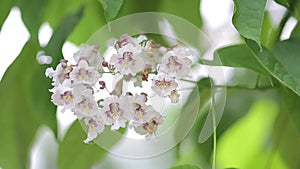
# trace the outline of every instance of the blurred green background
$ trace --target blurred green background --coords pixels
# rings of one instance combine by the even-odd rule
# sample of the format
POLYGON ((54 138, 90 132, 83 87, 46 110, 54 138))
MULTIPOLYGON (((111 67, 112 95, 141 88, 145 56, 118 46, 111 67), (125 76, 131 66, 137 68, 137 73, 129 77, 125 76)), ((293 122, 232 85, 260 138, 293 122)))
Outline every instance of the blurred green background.
MULTIPOLYGON (((201 0, 97 0, 0 0, 0 53, 1 57, 0 66, 3 75, 0 84, 0 169, 71 169, 105 168, 120 169, 147 168, 206 169, 210 168, 271 169, 300 169, 300 66, 300 28, 299 24, 300 0, 251 0, 201 0), (206 34, 211 43, 207 49, 202 53, 207 60, 198 61, 211 67, 224 66, 227 83, 219 87, 227 86, 226 106, 221 120, 216 130, 216 154, 213 153, 214 139, 211 137, 203 143, 199 143, 199 135, 205 123, 209 107, 214 104, 211 98, 212 86, 205 78, 197 81, 200 100, 199 114, 191 131, 184 140, 170 151, 152 158, 144 159, 130 159, 110 154, 94 144, 84 144, 85 133, 78 121, 73 122, 75 117, 58 114, 56 107, 50 101, 50 94, 48 90, 51 86, 51 80, 45 77, 44 72, 47 67, 55 67, 61 58, 69 58, 80 44, 86 42, 93 33, 111 21, 121 17, 138 12, 161 12, 175 15, 185 19, 193 24, 206 34), (52 57, 52 64, 39 64, 36 57, 39 51, 44 51, 46 55, 52 57), (10 20, 14 14, 20 14, 24 26, 10 20), (218 55, 224 65, 219 65, 215 60, 218 55), (50 31, 42 34, 42 28, 46 26, 50 31), (50 37, 41 43, 42 36, 50 37), (64 121, 62 117, 72 119, 64 121), (10 30, 14 30, 11 34, 7 35, 10 30)), ((189 109, 188 105, 193 103, 188 101, 194 98, 189 98, 182 110, 186 112, 199 110, 189 109)))

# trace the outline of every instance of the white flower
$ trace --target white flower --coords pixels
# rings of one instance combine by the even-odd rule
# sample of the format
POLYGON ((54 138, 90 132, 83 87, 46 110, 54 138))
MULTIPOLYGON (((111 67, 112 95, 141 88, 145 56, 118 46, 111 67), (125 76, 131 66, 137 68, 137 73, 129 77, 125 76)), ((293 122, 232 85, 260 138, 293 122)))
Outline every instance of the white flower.
POLYGON ((53 76, 55 73, 54 69, 51 67, 49 68, 47 68, 45 72, 46 77, 53 78, 53 76))
POLYGON ((121 39, 116 42, 118 48, 120 48, 126 45, 131 44, 134 46, 140 46, 140 43, 147 40, 147 37, 143 35, 141 35, 136 38, 134 38, 128 35, 129 34, 125 34, 123 35, 122 35, 121 39))
POLYGON ((99 113, 98 105, 97 104, 94 98, 93 92, 92 90, 88 88, 84 88, 84 86, 81 86, 81 89, 76 89, 80 91, 75 99, 75 106, 73 110, 72 110, 76 115, 79 119, 84 118, 90 117, 95 115, 99 113))
POLYGON ((177 91, 178 90, 174 90, 167 96, 171 99, 171 103, 178 103, 179 102, 179 98, 180 96, 177 91))
POLYGON ((158 126, 164 122, 164 120, 163 116, 158 113, 155 113, 149 121, 141 124, 135 127, 134 126, 134 130, 138 133, 142 135, 146 135, 146 139, 148 139, 156 136, 156 133, 158 126))
POLYGON ((121 96, 121 98, 118 97, 113 95, 114 96, 109 97, 104 99, 103 104, 102 112, 104 117, 105 123, 107 125, 111 125, 111 130, 118 130, 120 127, 123 128, 126 126, 127 119, 125 118, 124 113, 126 110, 123 105, 126 101, 124 97, 121 96))
POLYGON ((57 84, 57 86, 50 90, 53 94, 51 97, 53 103, 58 106, 64 106, 63 111, 66 109, 70 109, 74 108, 75 100, 74 102, 75 96, 75 94, 73 89, 71 86, 71 82, 70 80, 66 80, 61 84, 57 84))
POLYGON ((70 79, 73 80, 75 84, 81 84, 79 83, 93 85, 97 82, 100 80, 99 79, 101 76, 94 67, 89 67, 88 62, 84 60, 80 60, 77 67, 74 67, 72 72, 70 74, 70 79))
POLYGON ((125 115, 130 121, 131 119, 132 125, 130 126, 135 126, 148 121, 152 118, 153 114, 157 112, 151 107, 153 106, 147 105, 145 104, 146 100, 146 96, 142 95, 136 95, 134 96, 127 96, 128 98, 128 108, 126 112, 125 111, 125 115))
POLYGON ((71 65, 67 65, 69 64, 67 62, 63 62, 58 64, 55 70, 52 68, 47 68, 45 72, 46 76, 52 78, 52 79, 54 83, 54 85, 58 84, 58 83, 62 84, 65 80, 70 78, 70 72, 72 72, 72 68, 73 69, 71 65))
POLYGON ((97 71, 99 71, 103 70, 102 66, 101 66, 103 59, 103 58, 99 52, 98 50, 98 46, 96 45, 90 46, 86 44, 82 44, 79 48, 79 49, 73 56, 76 62, 79 62, 81 60, 86 60, 89 66, 94 67, 95 67, 97 71))
POLYGON ((95 116, 91 118, 86 118, 85 121, 85 123, 88 127, 88 132, 86 140, 83 141, 86 143, 88 143, 94 139, 101 133, 102 133, 105 128, 105 123, 104 125, 103 118, 100 116, 95 116))
POLYGON ((188 57, 184 56, 180 53, 178 54, 172 51, 169 51, 163 56, 162 63, 160 66, 159 71, 162 71, 176 78, 182 78, 188 75, 190 71, 192 63, 192 62, 188 57))
POLYGON ((185 47, 182 47, 178 46, 180 47, 175 47, 171 50, 176 54, 174 55, 181 57, 185 57, 194 55, 194 54, 190 49, 185 47))
POLYGON ((113 55, 110 60, 110 64, 114 65, 116 67, 116 71, 118 71, 122 74, 127 75, 132 74, 130 75, 135 75, 139 72, 143 70, 144 66, 144 63, 141 57, 140 56, 141 51, 140 47, 136 47, 134 46, 130 43, 118 49, 118 53, 113 55))
POLYGON ((155 76, 154 75, 153 80, 152 87, 151 87, 154 92, 156 92, 159 96, 164 97, 168 96, 171 92, 172 91, 176 89, 178 85, 174 79, 168 75, 162 74, 160 74, 155 76))
POLYGON ((163 55, 167 52, 167 49, 164 47, 156 45, 154 41, 150 40, 148 42, 147 40, 145 47, 143 48, 142 49, 141 57, 144 59, 145 64, 150 65, 151 65, 152 68, 156 68, 156 65, 160 63, 161 63, 163 55))

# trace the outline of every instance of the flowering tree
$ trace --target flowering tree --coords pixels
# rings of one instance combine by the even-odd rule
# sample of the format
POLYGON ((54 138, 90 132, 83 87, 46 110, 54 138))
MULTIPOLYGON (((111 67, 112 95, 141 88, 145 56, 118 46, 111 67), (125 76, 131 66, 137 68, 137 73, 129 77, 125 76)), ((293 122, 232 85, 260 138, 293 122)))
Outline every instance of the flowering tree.
POLYGON ((120 163, 134 163, 132 159, 139 158, 143 168, 172 168, 176 169, 221 168, 249 168, 296 169, 300 167, 299 159, 300 145, 300 79, 299 68, 300 42, 299 27, 300 0, 276 0, 272 1, 260 0, 234 0, 234 10, 231 23, 239 34, 235 44, 221 47, 213 43, 217 41, 207 28, 199 10, 200 0, 163 0, 159 1, 137 0, 90 0, 84 1, 36 0, 0 1, 0 29, 13 6, 21 10, 23 22, 31 35, 19 55, 6 71, 0 83, 0 169, 32 168, 33 150, 37 133, 41 126, 47 127, 53 135, 52 141, 57 145, 51 155, 55 160, 45 160, 45 168, 75 169, 98 168, 141 168, 140 164, 136 166, 125 166, 120 163), (58 125, 57 113, 61 112, 75 115, 76 119, 64 136, 58 125), (39 43, 39 31, 43 23, 49 23, 54 31, 46 46, 39 43), (63 56, 62 48, 67 40, 79 46, 70 60, 63 56), (272 19, 276 12, 271 9, 272 5, 282 9, 283 14, 272 19), (287 38, 283 36, 292 19, 295 23, 287 38), (144 162, 147 157, 151 165, 144 162), (225 71, 229 66, 231 71, 225 71))

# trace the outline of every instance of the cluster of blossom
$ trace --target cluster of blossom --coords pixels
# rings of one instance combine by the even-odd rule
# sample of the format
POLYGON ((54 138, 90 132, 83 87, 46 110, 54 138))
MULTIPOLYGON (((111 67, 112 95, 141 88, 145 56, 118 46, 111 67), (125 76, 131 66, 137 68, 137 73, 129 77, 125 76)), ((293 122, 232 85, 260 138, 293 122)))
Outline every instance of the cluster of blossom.
POLYGON ((52 78, 54 88, 49 90, 53 93, 51 98, 53 103, 58 106, 63 106, 63 112, 67 109, 72 111, 78 118, 83 120, 88 127, 88 134, 85 142, 88 143, 97 137, 107 126, 111 126, 111 130, 116 130, 128 126, 147 138, 155 136, 158 126, 163 123, 164 117, 149 104, 149 97, 146 93, 133 94, 128 91, 123 91, 123 81, 129 81, 133 80, 135 87, 142 87, 142 82, 150 82, 152 85, 151 89, 160 97, 169 98, 172 103, 177 103, 180 96, 178 92, 178 80, 188 76, 192 63, 188 57, 193 54, 185 47, 178 47, 166 48, 147 38, 143 35, 136 37, 125 35, 119 40, 114 43, 115 53, 110 56, 103 57, 100 53, 97 45, 90 46, 85 44, 80 46, 80 49, 74 54, 75 64, 71 64, 68 60, 63 60, 57 65, 56 69, 50 68, 46 69, 46 76, 52 78), (103 73, 110 73, 114 75, 121 75, 122 77, 115 85, 112 92, 109 90, 105 81, 101 80, 103 73), (97 100, 94 93, 109 92, 109 97, 98 99, 97 100), (153 74, 150 79, 149 74, 153 74))

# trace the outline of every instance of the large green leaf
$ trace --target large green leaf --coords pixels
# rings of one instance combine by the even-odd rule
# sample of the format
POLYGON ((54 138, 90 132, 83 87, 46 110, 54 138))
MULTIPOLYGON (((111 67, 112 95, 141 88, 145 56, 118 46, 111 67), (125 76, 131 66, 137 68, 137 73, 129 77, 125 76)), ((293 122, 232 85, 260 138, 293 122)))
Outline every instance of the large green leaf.
POLYGON ((58 159, 58 165, 60 169, 85 169, 90 168, 106 154, 106 151, 105 151, 95 144, 86 144, 82 141, 86 138, 86 134, 80 124, 77 120, 70 128, 66 135, 60 144, 59 148, 58 159))
POLYGON ((264 11, 266 3, 266 0, 250 0, 252 1, 246 0, 234 0, 235 6, 235 11, 233 17, 233 23, 236 28, 238 31, 244 38, 255 41, 256 43, 259 47, 261 50, 261 44, 260 39, 262 28, 263 21, 264 17, 264 11))
MULTIPOLYGON (((57 128, 56 119, 56 107, 50 101, 50 94, 48 90, 51 86, 51 80, 44 76, 46 65, 39 65, 36 59, 36 55, 40 49, 37 40, 34 38, 29 41, 24 47, 20 55, 9 68, 5 74, 0 84, 0 100, 4 105, 0 107, 0 132, 1 136, 0 143, 0 167, 11 169, 28 168, 27 164, 30 145, 34 137, 36 131, 40 124, 47 124, 55 133, 57 128)), ((82 13, 82 8, 76 13, 69 15, 55 31, 46 49, 47 54, 53 55, 53 64, 57 64, 60 57, 61 50, 63 43, 78 21, 82 13)))
MULTIPOLYGON (((28 96, 32 98, 30 99, 35 101, 34 103, 36 111, 34 112, 37 118, 44 124, 48 125, 52 129, 55 134, 56 132, 57 125, 56 118, 56 106, 50 102, 51 98, 51 93, 47 91, 52 87, 51 83, 51 79, 47 78, 45 75, 45 69, 50 65, 38 65, 34 59, 33 79, 31 81, 31 95, 28 96)), ((82 17, 83 12, 83 8, 81 8, 77 11, 72 13, 65 17, 54 31, 54 32, 48 44, 45 48, 46 55, 52 56, 52 61, 51 66, 54 67, 58 64, 60 59, 62 59, 62 47, 64 43, 82 17)))
MULTIPOLYGON (((32 100, 31 95, 33 94, 30 89, 31 87, 31 82, 33 78, 33 72, 35 68, 34 64, 35 60, 35 55, 38 50, 38 43, 31 40, 26 43, 21 53, 18 57, 8 69, 0 83, 0 102, 2 103, 0 109, 0 133, 1 137, 0 142, 0 166, 6 169, 25 169, 29 167, 28 163, 30 150, 30 145, 33 141, 36 130, 40 124, 34 113, 36 111, 34 102, 40 98, 38 97, 32 100)), ((39 80, 37 76, 34 80, 39 80)))
POLYGON ((28 29, 32 38, 37 40, 38 38, 38 32, 40 27, 43 22, 43 18, 45 13, 45 8, 47 5, 47 0, 18 0, 17 2, 16 0, 16 5, 20 8, 22 15, 22 19, 24 23, 28 29))
POLYGON ((124 1, 125 0, 98 0, 102 5, 105 12, 105 16, 107 21, 112 21, 117 15, 124 1))
POLYGON ((176 166, 169 168, 172 169, 201 169, 199 167, 191 164, 185 164, 183 165, 176 166))
POLYGON ((246 44, 243 44, 239 45, 235 45, 222 48, 217 50, 214 57, 215 58, 219 57, 224 67, 225 66, 236 67, 247 68, 255 71, 267 77, 269 76, 269 74, 266 69, 262 66, 260 64, 251 50, 246 44))
POLYGON ((11 9, 11 8, 13 5, 11 0, 4 0, 0 1, 1 10, 0 11, 0 32, 2 27, 2 26, 8 15, 11 9))
POLYGON ((256 54, 259 61, 270 73, 284 85, 291 89, 293 91, 298 95, 300 95, 300 80, 299 67, 300 59, 299 55, 300 51, 299 44, 300 46, 300 40, 295 39, 291 39, 293 40, 290 40, 279 42, 274 46, 274 50, 272 51, 265 49, 261 52, 256 48, 255 47, 251 42, 248 42, 248 44, 256 54))

